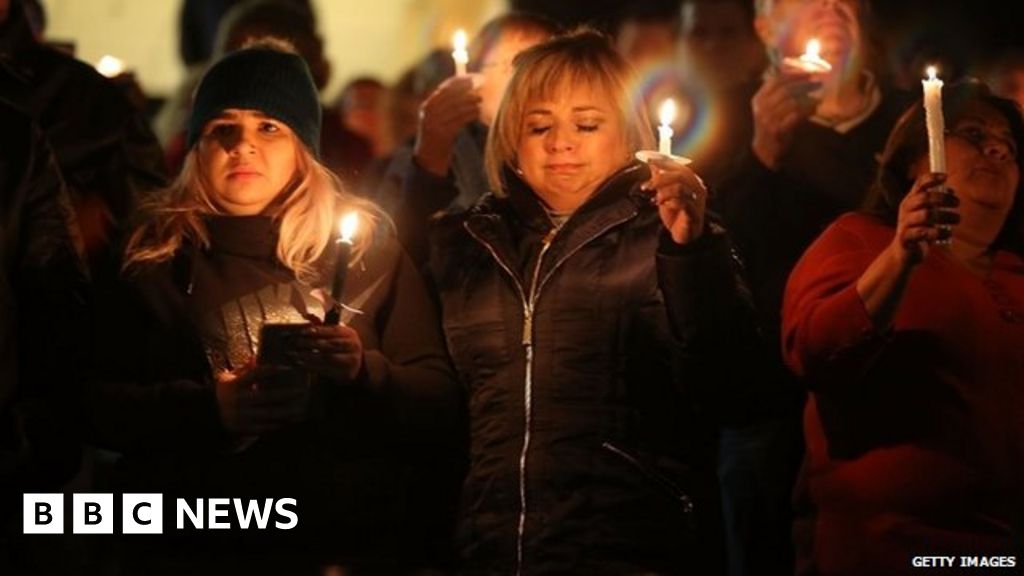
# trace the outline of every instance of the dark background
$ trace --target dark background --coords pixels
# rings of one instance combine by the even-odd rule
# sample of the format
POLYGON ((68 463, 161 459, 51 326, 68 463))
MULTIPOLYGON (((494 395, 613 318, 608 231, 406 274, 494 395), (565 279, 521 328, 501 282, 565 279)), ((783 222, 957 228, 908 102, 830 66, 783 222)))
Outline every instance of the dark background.
MULTIPOLYGON (((1024 3, 1020 0, 868 0, 872 6, 881 50, 888 59, 908 65, 920 51, 950 64, 956 69, 951 76, 967 73, 972 64, 993 57, 1010 48, 1024 49, 1024 3)), ((595 22, 602 26, 614 20, 614 15, 626 9, 651 7, 672 13, 677 11, 680 0, 510 0, 510 6, 515 9, 542 13, 568 26, 586 22, 595 22)))

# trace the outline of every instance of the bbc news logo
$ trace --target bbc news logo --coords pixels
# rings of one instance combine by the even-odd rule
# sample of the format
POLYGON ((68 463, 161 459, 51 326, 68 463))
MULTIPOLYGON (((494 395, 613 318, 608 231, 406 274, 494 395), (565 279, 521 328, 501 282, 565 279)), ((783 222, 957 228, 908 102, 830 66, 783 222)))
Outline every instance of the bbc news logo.
MULTIPOLYGON (((198 498, 194 499, 176 498, 175 503, 175 530, 277 529, 288 530, 295 528, 298 523, 295 498, 245 500, 238 498, 198 498)), ((126 493, 121 496, 120 525, 122 534, 162 534, 164 530, 163 495, 156 493, 126 493)), ((76 494, 72 494, 71 531, 75 534, 114 534, 116 513, 113 494, 76 494)), ((31 493, 23 495, 23 534, 63 534, 65 530, 65 495, 58 493, 31 493)))

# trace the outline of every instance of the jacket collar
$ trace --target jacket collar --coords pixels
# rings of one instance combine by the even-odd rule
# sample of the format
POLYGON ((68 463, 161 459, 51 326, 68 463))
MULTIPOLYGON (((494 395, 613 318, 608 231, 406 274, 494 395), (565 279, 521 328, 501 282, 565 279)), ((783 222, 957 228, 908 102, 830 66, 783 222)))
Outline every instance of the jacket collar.
MULTIPOLYGON (((646 164, 634 160, 610 176, 595 191, 572 215, 566 225, 590 218, 595 213, 599 213, 611 205, 619 205, 620 210, 635 206, 644 201, 644 196, 639 190, 639 184, 651 176, 646 164)), ((506 168, 503 174, 503 180, 506 184, 507 198, 503 199, 492 196, 481 202, 478 210, 474 210, 470 216, 492 212, 501 212, 503 200, 523 224, 538 231, 548 231, 553 225, 542 202, 536 193, 514 171, 506 168)))
MULTIPOLYGON (((608 230, 635 217, 646 206, 651 206, 646 196, 639 189, 639 185, 651 176, 646 164, 633 161, 608 178, 572 215, 556 235, 542 269, 542 275, 551 270, 586 244, 608 230)), ((485 197, 468 215, 465 225, 471 234, 488 245, 498 259, 509 269, 516 270, 512 229, 517 226, 524 226, 537 234, 545 234, 552 229, 553 225, 540 199, 526 183, 510 170, 505 175, 507 198, 498 198, 492 195, 485 197)))

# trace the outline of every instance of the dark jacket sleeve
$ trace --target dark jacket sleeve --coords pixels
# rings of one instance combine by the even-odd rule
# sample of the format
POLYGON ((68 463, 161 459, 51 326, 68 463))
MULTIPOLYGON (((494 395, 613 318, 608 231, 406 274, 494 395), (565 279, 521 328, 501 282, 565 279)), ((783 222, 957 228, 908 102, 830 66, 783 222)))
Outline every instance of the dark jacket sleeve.
POLYGON ((397 151, 387 171, 377 195, 378 203, 393 217, 399 240, 416 266, 421 269, 429 257, 428 244, 432 218, 437 212, 446 208, 457 197, 458 192, 453 175, 438 176, 421 167, 416 161, 411 147, 407 146, 397 151))
POLYGON ((188 337, 193 333, 181 320, 187 315, 174 304, 171 291, 161 290, 166 279, 155 270, 137 277, 129 277, 100 295, 93 324, 93 349, 87 409, 90 439, 101 447, 122 452, 141 450, 166 451, 217 451, 227 445, 228 439, 220 421, 214 386, 203 359, 188 337), (173 375, 166 372, 172 366, 173 375))
POLYGON ((80 440, 78 402, 81 396, 82 347, 87 301, 87 278, 74 237, 73 213, 56 161, 40 132, 24 116, 8 113, 8 109, 0 107, 0 121, 5 125, 0 138, 0 251, 3 272, 0 281, 0 461, 0 484, 23 483, 18 491, 58 485, 73 473, 78 463, 80 440))
POLYGON ((425 265, 429 255, 428 243, 431 228, 435 214, 444 209, 459 195, 451 170, 446 176, 438 176, 421 167, 413 157, 403 188, 404 201, 395 214, 395 220, 400 240, 414 263, 420 268, 425 265))
POLYGON ((693 243, 682 245, 675 244, 663 231, 657 255, 658 280, 665 300, 674 341, 676 370, 681 388, 696 410, 713 419, 728 420, 733 418, 731 411, 744 404, 745 397, 758 382, 752 359, 763 353, 764 347, 754 314, 753 304, 743 276, 742 267, 723 229, 715 225, 709 225, 709 230, 693 243))
MULTIPOLYGON (((360 384, 373 394, 378 414, 371 427, 384 438, 408 442, 429 442, 450 440, 462 430, 463 420, 462 395, 448 357, 435 304, 429 296, 420 274, 407 255, 396 246, 394 252, 396 256, 387 295, 380 309, 375 311, 375 323, 380 345, 378 349, 364 350, 364 367, 360 384)), ((334 400, 344 402, 347 397, 343 388, 338 387, 334 400)), ((345 422, 339 422, 340 427, 345 428, 345 422)))

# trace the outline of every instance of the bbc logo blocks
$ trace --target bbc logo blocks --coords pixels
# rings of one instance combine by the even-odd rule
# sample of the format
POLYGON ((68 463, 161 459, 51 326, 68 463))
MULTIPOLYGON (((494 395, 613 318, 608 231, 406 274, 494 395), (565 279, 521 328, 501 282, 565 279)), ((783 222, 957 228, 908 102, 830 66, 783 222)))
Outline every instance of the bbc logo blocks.
POLYGON ((79 494, 75 493, 73 497, 73 534, 113 534, 113 494, 79 494))
POLYGON ((62 534, 64 530, 63 503, 64 494, 25 494, 23 500, 23 534, 62 534))
MULTIPOLYGON (((72 534, 113 534, 115 529, 114 494, 81 494, 72 494, 72 534)), ((23 534, 63 534, 65 529, 64 494, 23 494, 23 534)), ((122 498, 121 515, 121 531, 125 534, 161 534, 163 530, 163 500, 161 494, 123 494, 122 498)))
MULTIPOLYGON (((23 534, 64 534, 66 515, 71 517, 71 529, 73 534, 162 534, 164 529, 163 495, 156 493, 128 493, 120 496, 120 512, 115 507, 115 494, 77 493, 71 495, 72 507, 70 514, 65 514, 65 494, 23 494, 23 534), (116 515, 120 515, 120 526, 116 521, 116 515)), ((178 522, 167 529, 186 530, 222 529, 255 530, 292 530, 299 524, 296 498, 271 498, 249 499, 220 497, 216 498, 175 498, 174 513, 167 519, 176 518, 178 522)))

